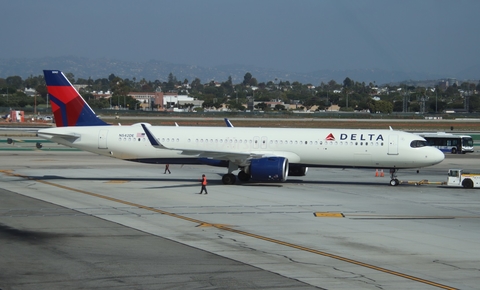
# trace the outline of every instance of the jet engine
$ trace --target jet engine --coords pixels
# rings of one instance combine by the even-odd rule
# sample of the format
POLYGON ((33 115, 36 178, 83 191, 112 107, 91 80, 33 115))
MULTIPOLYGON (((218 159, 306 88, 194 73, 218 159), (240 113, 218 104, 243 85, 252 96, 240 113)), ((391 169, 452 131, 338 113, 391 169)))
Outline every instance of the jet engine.
POLYGON ((282 182, 287 180, 289 168, 287 159, 283 157, 265 157, 267 158, 255 159, 251 160, 250 169, 251 179, 258 181, 280 181, 282 182))
POLYGON ((288 176, 305 176, 308 170, 308 167, 295 165, 290 165, 289 168, 288 176))
POLYGON ((202 164, 208 165, 211 166, 224 167, 228 167, 228 161, 224 160, 219 160, 207 158, 198 158, 199 162, 202 164))

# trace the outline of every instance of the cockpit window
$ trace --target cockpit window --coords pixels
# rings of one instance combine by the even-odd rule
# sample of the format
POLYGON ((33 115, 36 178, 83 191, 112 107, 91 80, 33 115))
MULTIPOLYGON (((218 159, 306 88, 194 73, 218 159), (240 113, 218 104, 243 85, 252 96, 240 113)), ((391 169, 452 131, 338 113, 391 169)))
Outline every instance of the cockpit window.
POLYGON ((415 148, 427 146, 427 142, 422 140, 413 140, 410 145, 413 148, 415 148))

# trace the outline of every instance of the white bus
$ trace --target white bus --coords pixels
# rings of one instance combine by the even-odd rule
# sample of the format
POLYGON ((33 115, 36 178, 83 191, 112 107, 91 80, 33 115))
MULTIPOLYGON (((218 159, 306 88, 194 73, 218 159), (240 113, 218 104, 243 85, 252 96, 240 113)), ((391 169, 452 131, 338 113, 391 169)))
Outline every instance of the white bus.
POLYGON ((437 148, 445 153, 460 154, 464 154, 470 152, 474 152, 474 142, 471 136, 467 135, 458 135, 449 133, 441 132, 435 133, 417 133, 421 136, 427 140, 427 146, 432 146, 437 148))

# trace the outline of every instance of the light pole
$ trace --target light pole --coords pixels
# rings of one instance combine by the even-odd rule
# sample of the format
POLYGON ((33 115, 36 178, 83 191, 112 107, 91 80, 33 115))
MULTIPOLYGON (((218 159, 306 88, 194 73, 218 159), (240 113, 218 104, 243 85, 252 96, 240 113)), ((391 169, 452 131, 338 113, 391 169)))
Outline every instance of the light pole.
POLYGON ((437 113, 438 104, 437 101, 437 93, 436 88, 429 89, 433 92, 435 92, 436 96, 435 101, 435 113, 437 113))

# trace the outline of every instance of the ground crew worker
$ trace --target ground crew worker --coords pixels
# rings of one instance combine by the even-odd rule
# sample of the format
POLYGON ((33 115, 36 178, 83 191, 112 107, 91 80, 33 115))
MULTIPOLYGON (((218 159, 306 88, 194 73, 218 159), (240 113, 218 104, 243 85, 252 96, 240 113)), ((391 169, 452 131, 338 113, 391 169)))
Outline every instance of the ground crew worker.
POLYGON ((205 191, 205 194, 208 194, 206 187, 207 183, 207 180, 205 174, 202 175, 201 186, 201 190, 199 194, 202 194, 203 191, 205 191))
POLYGON ((171 173, 171 171, 169 169, 169 164, 166 164, 165 166, 165 170, 164 174, 166 174, 167 170, 170 175, 171 173))

